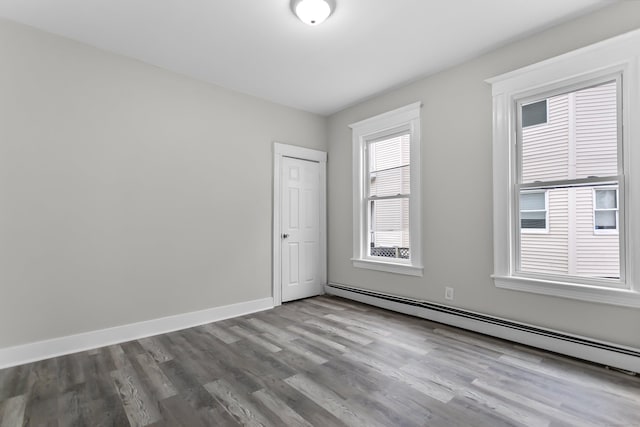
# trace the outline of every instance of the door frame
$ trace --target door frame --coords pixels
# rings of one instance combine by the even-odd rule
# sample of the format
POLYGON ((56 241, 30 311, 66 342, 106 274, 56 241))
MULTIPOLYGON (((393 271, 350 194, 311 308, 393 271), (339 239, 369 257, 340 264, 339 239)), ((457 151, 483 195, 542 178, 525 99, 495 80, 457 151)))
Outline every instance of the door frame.
POLYGON ((273 183, 273 220, 272 227, 273 231, 272 240, 272 285, 273 305, 278 306, 282 304, 281 267, 281 246, 282 242, 281 233, 281 173, 282 159, 286 157, 317 162, 320 166, 320 176, 319 201, 320 219, 319 230, 320 278, 322 287, 327 284, 327 223, 326 219, 327 209, 326 186, 326 171, 327 153, 322 151, 282 143, 274 142, 273 183))

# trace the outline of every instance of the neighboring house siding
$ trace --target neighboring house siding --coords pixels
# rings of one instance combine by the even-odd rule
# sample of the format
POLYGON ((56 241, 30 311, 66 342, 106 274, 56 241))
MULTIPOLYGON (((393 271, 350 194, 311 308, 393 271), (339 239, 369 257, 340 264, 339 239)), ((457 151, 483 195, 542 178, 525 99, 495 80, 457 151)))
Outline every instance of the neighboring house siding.
POLYGON ((615 234, 611 235, 594 233, 593 214, 593 190, 589 188, 574 189, 576 196, 576 274, 583 276, 602 277, 617 277, 619 273, 619 236, 615 234))
POLYGON ((575 140, 576 160, 575 173, 577 179, 589 176, 617 176, 617 135, 616 106, 616 89, 615 82, 580 91, 575 94, 575 140))
MULTIPOLYGON (((563 95, 548 99, 548 123, 529 127, 523 129, 523 165, 528 165, 522 172, 523 182, 545 181, 567 178, 567 165, 569 161, 569 146, 567 142, 569 137, 568 95, 563 95)), ((568 270, 568 221, 567 190, 550 190, 548 199, 549 203, 549 233, 533 233, 523 232, 521 236, 521 271, 532 271, 567 274, 568 270)))
MULTIPOLYGON (((523 128, 522 136, 523 182, 546 181, 557 179, 583 178, 589 176, 617 176, 616 84, 612 83, 567 94, 548 98, 548 123, 523 128)), ((529 233, 525 231, 521 234, 521 270, 599 277, 617 277, 619 273, 619 234, 598 234, 594 232, 593 201, 593 188, 580 188, 576 189, 548 189, 549 233, 529 233)))
MULTIPOLYGON (((409 232, 409 204, 408 202, 403 205, 402 224, 402 233, 401 240, 398 245, 400 247, 410 247, 409 232)), ((402 162, 404 164, 410 164, 410 139, 409 135, 405 135, 403 138, 401 154, 402 162)), ((403 187, 407 189, 410 193, 410 168, 403 169, 403 187)))
MULTIPOLYGON (((375 212, 376 216, 375 220, 377 229, 375 245, 378 247, 408 247, 408 232, 403 231, 403 218, 399 213, 401 209, 398 204, 379 204, 375 212)), ((404 199, 403 205, 408 206, 408 200, 404 199)))
MULTIPOLYGON (((375 143, 375 150, 372 155, 376 170, 381 170, 370 184, 376 186, 376 194, 380 196, 395 195, 399 193, 410 193, 410 170, 409 166, 398 169, 386 170, 401 165, 410 165, 410 145, 409 134, 397 138, 375 143)), ((395 201, 383 202, 376 204, 374 223, 376 234, 375 243, 376 247, 409 247, 409 204, 408 199, 396 199, 395 201)))
POLYGON ((521 237, 521 267, 522 271, 554 273, 566 274, 568 270, 568 198, 566 189, 550 190, 548 195, 549 205, 549 233, 523 233, 521 237))
POLYGON ((548 99, 548 123, 523 128, 523 144, 522 151, 524 168, 522 172, 523 182, 528 183, 536 181, 548 181, 556 179, 567 179, 567 165, 569 161, 569 147, 567 143, 569 135, 568 95, 563 95, 548 99))
MULTIPOLYGON (((575 93, 575 122, 576 178, 592 175, 599 176, 617 176, 617 148, 616 89, 615 84, 611 83, 575 93)), ((594 233, 593 200, 593 189, 584 188, 575 190, 576 194, 576 255, 575 275, 615 277, 619 276, 619 234, 598 234, 594 233)))

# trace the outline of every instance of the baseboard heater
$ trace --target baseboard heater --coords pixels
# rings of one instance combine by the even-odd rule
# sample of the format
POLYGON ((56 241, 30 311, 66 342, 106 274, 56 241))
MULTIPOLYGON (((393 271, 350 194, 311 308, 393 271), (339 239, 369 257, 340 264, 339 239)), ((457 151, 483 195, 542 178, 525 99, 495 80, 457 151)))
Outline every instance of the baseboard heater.
POLYGON ((332 283, 325 286, 325 293, 414 316, 508 340, 543 349, 616 368, 632 374, 640 372, 640 350, 578 336, 486 315, 444 305, 332 283))

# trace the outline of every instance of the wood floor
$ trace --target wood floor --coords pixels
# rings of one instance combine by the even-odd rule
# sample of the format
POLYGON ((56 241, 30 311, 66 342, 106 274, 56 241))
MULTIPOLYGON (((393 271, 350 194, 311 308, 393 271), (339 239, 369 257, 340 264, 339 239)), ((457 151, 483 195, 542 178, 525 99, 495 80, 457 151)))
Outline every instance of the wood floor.
POLYGON ((0 371, 0 426, 205 426, 222 425, 323 426, 557 426, 640 426, 640 379, 564 357, 337 298, 324 296, 286 304, 276 309, 164 335, 34 363, 0 371))

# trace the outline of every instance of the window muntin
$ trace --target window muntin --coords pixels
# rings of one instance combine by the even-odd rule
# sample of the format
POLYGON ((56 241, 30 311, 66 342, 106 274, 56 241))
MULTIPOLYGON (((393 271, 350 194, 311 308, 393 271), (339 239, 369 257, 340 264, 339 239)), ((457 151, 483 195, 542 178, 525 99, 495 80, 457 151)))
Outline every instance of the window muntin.
POLYGON ((523 232, 547 232, 548 230, 547 191, 521 191, 520 196, 519 204, 520 210, 520 226, 523 232))
MULTIPOLYGON (((517 195, 519 219, 516 223, 519 231, 515 233, 515 274, 525 276, 556 276, 566 280, 571 277, 601 280, 600 286, 620 286, 624 266, 622 245, 616 231, 619 226, 617 196, 614 208, 588 209, 597 202, 588 200, 604 188, 615 188, 620 185, 622 168, 620 152, 621 141, 619 129, 621 114, 619 107, 620 78, 615 76, 556 91, 543 97, 548 107, 548 121, 538 126, 524 127, 525 107, 539 101, 531 97, 517 102, 517 177, 513 190, 517 195), (610 234, 606 239, 594 239, 594 234, 610 234), (543 211, 541 194, 545 194, 545 203, 543 211), (604 227, 594 233, 594 227, 604 227)), ((607 198, 610 207, 610 193, 602 192, 601 199, 607 198)))
POLYGON ((369 206, 368 228, 369 232, 368 256, 389 258, 410 259, 409 225, 410 221, 409 199, 410 193, 410 133, 406 132, 367 142, 367 157, 368 193, 367 202, 369 206))
POLYGON ((593 212, 594 234, 605 234, 618 233, 619 212, 618 209, 618 189, 614 187, 615 188, 606 188, 594 189, 593 196, 593 212))

